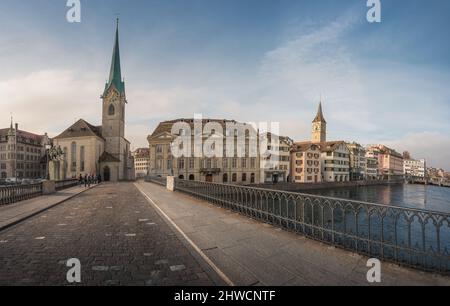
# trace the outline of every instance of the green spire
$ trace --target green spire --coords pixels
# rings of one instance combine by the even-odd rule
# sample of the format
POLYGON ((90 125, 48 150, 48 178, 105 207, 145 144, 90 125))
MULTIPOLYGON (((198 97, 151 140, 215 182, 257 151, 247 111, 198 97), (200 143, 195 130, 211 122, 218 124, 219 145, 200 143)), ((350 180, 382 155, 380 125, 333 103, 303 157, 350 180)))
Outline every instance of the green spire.
POLYGON ((117 18, 116 32, 112 58, 110 74, 109 79, 106 85, 105 89, 105 93, 113 84, 117 90, 121 93, 125 93, 125 85, 122 80, 121 71, 120 57, 119 38, 119 19, 117 18))

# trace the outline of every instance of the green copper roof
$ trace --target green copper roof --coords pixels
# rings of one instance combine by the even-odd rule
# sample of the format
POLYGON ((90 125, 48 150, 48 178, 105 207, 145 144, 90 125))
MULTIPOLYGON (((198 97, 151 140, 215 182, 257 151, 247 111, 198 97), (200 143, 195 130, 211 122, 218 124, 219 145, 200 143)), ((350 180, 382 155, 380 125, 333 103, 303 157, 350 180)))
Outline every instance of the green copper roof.
POLYGON ((121 93, 125 93, 125 85, 123 81, 122 82, 121 69, 120 59, 119 36, 119 20, 117 19, 116 33, 114 46, 110 73, 109 80, 106 85, 105 89, 105 93, 113 84, 117 90, 121 93))

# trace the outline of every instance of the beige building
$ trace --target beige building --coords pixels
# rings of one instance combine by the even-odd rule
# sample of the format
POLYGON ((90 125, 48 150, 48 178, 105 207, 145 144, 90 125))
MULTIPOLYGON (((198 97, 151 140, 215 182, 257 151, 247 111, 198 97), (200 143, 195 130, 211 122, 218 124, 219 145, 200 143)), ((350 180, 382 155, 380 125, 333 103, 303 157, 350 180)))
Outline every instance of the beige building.
POLYGON ((285 136, 280 136, 273 138, 271 133, 260 134, 260 141, 266 140, 268 146, 267 151, 273 153, 268 156, 260 156, 260 167, 261 171, 260 175, 261 183, 275 183, 288 182, 291 180, 290 173, 291 160, 290 151, 293 144, 293 140, 285 136))
POLYGON ((353 142, 354 143, 346 143, 348 149, 350 153, 350 181, 359 181, 367 179, 367 168, 366 151, 364 147, 357 143, 353 142))
POLYGON ((84 120, 80 120, 54 139, 54 145, 62 147, 65 153, 63 162, 52 162, 52 174, 55 179, 66 179, 88 174, 96 175, 100 174, 104 181, 132 180, 134 171, 130 153, 130 144, 125 137, 125 107, 127 103, 125 91, 125 84, 122 79, 121 72, 119 41, 119 29, 117 24, 116 33, 109 79, 102 94, 102 126, 97 126, 90 124, 84 120))
POLYGON ((136 150, 132 153, 132 154, 134 162, 134 166, 136 178, 142 178, 148 175, 149 173, 150 154, 150 150, 147 148, 140 148, 136 150))
POLYGON ((295 143, 292 148, 291 153, 291 173, 292 179, 294 183, 317 183, 322 182, 321 155, 321 148, 319 144, 315 144, 310 142, 303 143, 295 143))
POLYGON ((194 119, 180 119, 171 121, 161 122, 155 130, 148 138, 150 153, 149 174, 152 176, 166 177, 171 175, 180 179, 220 183, 251 184, 260 182, 260 164, 259 155, 258 151, 253 158, 249 151, 249 146, 252 140, 251 137, 256 137, 256 143, 258 136, 251 125, 241 124, 247 128, 245 135, 238 135, 236 131, 227 129, 228 124, 238 124, 237 122, 229 120, 203 119, 199 130, 195 129, 194 119), (223 153, 229 151, 227 139, 231 137, 234 141, 234 154, 221 154, 221 157, 208 157, 204 154, 202 146, 195 148, 195 138, 201 139, 203 144, 209 139, 216 139, 222 141, 223 145, 223 153), (190 139, 191 147, 191 154, 176 158, 172 153, 172 144, 178 136, 184 136, 190 139), (245 139, 245 153, 242 158, 237 152, 237 143, 238 137, 245 139), (172 131, 174 125, 182 123, 188 128, 178 131, 172 131), (201 152, 199 155, 193 154, 196 150, 201 152))
POLYGON ((12 121, 10 128, 0 129, 0 179, 13 179, 17 177, 19 179, 31 179, 46 178, 47 169, 46 156, 46 150, 45 145, 50 144, 50 141, 47 135, 38 135, 28 132, 19 130, 17 123, 14 128, 12 121))
POLYGON ((371 146, 367 149, 369 156, 374 156, 378 157, 378 172, 379 176, 383 179, 402 178, 404 171, 404 166, 403 155, 399 153, 394 150, 383 145, 377 145, 371 146))

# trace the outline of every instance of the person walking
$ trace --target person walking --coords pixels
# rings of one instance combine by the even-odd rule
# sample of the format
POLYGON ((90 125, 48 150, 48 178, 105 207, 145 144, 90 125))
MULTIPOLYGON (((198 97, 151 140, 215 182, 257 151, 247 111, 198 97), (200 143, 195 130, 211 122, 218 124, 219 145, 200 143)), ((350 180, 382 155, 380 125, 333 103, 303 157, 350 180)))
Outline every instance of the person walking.
POLYGON ((89 187, 88 186, 88 176, 89 175, 85 174, 84 181, 85 188, 89 187))

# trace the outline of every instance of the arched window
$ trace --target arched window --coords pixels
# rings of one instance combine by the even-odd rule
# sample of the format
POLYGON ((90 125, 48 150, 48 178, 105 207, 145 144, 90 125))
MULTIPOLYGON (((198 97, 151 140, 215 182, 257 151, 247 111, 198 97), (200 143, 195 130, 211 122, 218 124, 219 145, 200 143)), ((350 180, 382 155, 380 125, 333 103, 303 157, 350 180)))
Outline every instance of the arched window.
POLYGON ((76 163, 77 155, 77 146, 76 142, 72 142, 71 147, 71 171, 74 172, 76 171, 77 161, 76 163))
POLYGON ((255 175, 253 172, 251 175, 251 183, 254 184, 255 182, 255 175))
POLYGON ((115 109, 114 105, 111 104, 109 107, 108 111, 108 115, 110 116, 114 116, 115 114, 115 109))
POLYGON ((226 174, 223 174, 223 183, 227 183, 228 181, 228 174, 224 173, 226 174))
POLYGON ((191 181, 194 181, 195 179, 195 177, 192 173, 189 177, 190 182, 191 181))
POLYGON ((247 180, 247 175, 248 174, 244 173, 242 175, 242 182, 246 182, 247 180))
POLYGON ((232 182, 237 182, 237 175, 238 174, 234 173, 232 175, 232 182))

